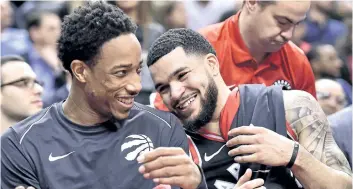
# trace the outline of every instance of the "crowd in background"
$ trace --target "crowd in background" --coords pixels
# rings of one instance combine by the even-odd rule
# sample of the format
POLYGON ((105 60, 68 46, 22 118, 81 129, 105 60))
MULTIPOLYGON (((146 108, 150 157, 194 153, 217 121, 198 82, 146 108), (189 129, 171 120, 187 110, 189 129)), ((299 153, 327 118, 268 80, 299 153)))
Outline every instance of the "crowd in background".
MULTIPOLYGON (((58 57, 56 43, 60 35, 61 23, 65 15, 71 13, 73 9, 87 2, 85 1, 1 1, 1 56, 10 55, 17 55, 22 57, 30 66, 36 75, 36 82, 42 84, 43 90, 37 93, 42 96, 43 107, 47 107, 66 98, 68 94, 71 81, 71 76, 64 70, 58 57)), ((327 115, 333 114, 347 107, 351 109, 352 97, 352 3, 348 1, 313 1, 305 21, 297 25, 292 41, 303 50, 310 62, 316 81, 317 99, 327 115)), ((223 21, 236 13, 242 6, 242 0, 212 0, 208 1, 110 1, 108 2, 119 7, 138 25, 136 35, 142 46, 144 57, 154 40, 169 29, 186 27, 195 30, 223 21)), ((153 103, 154 85, 146 65, 142 72, 142 91, 136 98, 137 102, 149 105, 153 103)), ((9 91, 7 99, 3 90, 4 78, 1 79, 2 94, 1 114, 8 116, 13 114, 13 109, 19 108, 19 99, 8 97, 19 92, 9 91)), ((7 71, 6 74, 2 68, 2 78, 5 74, 14 75, 21 73, 7 71)), ((26 99, 26 93, 18 94, 20 99, 26 99)), ((24 86, 31 86, 28 81, 24 86)))

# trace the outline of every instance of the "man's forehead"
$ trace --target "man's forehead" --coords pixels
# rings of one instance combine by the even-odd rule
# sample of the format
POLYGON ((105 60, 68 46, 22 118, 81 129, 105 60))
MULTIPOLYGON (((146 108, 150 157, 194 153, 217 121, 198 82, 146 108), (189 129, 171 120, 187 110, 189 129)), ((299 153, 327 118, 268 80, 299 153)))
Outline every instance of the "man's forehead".
POLYGON ((12 61, 5 63, 1 68, 2 80, 5 81, 5 80, 7 81, 20 78, 25 77, 35 78, 36 76, 32 69, 26 62, 18 61, 12 61))
POLYGON ((310 1, 280 1, 272 5, 271 7, 277 16, 282 16, 287 17, 294 20, 295 22, 295 19, 299 19, 298 21, 305 18, 308 11, 310 7, 310 1))

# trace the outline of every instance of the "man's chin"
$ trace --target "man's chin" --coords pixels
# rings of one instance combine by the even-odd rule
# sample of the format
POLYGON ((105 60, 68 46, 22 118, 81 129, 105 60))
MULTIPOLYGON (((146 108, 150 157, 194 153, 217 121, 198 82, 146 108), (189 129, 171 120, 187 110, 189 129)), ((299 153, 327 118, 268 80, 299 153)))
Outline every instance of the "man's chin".
POLYGON ((124 112, 114 111, 113 114, 114 117, 119 120, 127 119, 129 117, 130 111, 131 110, 124 112))

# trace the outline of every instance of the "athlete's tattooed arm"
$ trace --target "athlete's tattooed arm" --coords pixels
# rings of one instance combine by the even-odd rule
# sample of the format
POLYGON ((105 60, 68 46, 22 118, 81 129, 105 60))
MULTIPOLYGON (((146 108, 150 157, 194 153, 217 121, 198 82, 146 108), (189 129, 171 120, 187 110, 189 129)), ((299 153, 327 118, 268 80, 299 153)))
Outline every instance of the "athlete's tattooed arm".
POLYGON ((329 123, 325 115, 317 101, 308 93, 301 91, 284 91, 284 99, 286 118, 296 134, 300 144, 299 152, 292 171, 298 180, 303 184, 305 189, 312 188, 335 188, 337 189, 352 188, 351 170, 347 160, 337 145, 333 138, 329 123))

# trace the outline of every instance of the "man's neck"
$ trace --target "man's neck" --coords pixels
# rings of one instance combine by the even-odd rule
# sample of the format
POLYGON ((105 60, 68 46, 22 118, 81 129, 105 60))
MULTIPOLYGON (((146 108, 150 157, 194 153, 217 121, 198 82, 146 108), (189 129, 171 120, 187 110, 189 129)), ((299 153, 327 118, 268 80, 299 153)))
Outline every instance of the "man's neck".
MULTIPOLYGON (((3 132, 5 131, 10 127, 14 125, 18 122, 19 122, 19 121, 9 118, 8 116, 3 114, 4 113, 1 113, 1 133, 5 133, 3 132)), ((0 111, 2 112, 4 111, 0 111)))
POLYGON ((253 33, 249 27, 249 21, 247 20, 247 16, 244 14, 248 14, 244 11, 243 10, 239 16, 238 24, 241 37, 249 51, 252 57, 259 63, 260 63, 264 60, 266 56, 266 52, 264 52, 263 50, 259 50, 261 49, 261 45, 258 43, 254 37, 257 35, 253 33))
POLYGON ((220 120, 220 116, 223 109, 231 92, 229 88, 225 85, 223 81, 222 80, 223 84, 218 88, 218 94, 217 105, 211 121, 204 127, 207 131, 220 135, 221 135, 220 128, 220 124, 219 126, 220 120))
MULTIPOLYGON (((110 119, 112 117, 104 117, 102 116, 91 108, 88 104, 84 93, 80 88, 76 86, 72 86, 69 95, 67 99, 63 104, 63 110, 64 114, 68 119, 77 124, 84 126, 92 126, 97 124, 102 123, 110 119)), ((75 85, 74 82, 72 85, 75 85)))

